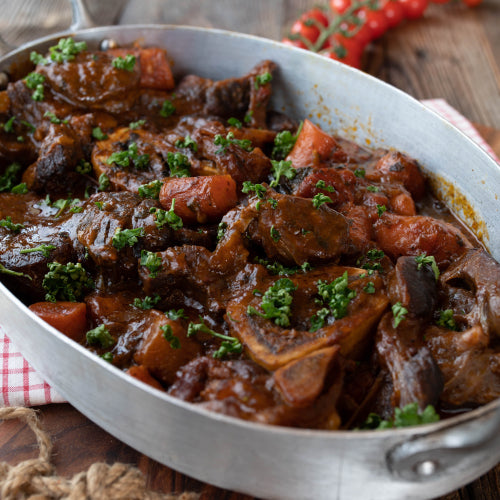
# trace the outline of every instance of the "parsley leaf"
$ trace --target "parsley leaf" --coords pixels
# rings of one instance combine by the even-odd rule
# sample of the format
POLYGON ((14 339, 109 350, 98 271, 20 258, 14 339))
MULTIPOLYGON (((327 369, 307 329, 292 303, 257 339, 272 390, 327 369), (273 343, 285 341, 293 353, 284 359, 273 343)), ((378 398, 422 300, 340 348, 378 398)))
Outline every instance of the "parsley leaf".
POLYGON ((62 120, 58 118, 55 114, 49 111, 46 111, 43 116, 46 118, 49 118, 50 122, 54 124, 68 124, 69 121, 66 119, 67 120, 62 120))
POLYGON ((317 193, 312 199, 313 206, 317 209, 322 205, 326 203, 331 203, 333 200, 328 196, 322 193, 317 193))
POLYGON ((234 353, 238 354, 242 352, 243 347, 241 343, 237 338, 219 333, 211 329, 203 323, 194 323, 190 322, 188 326, 187 335, 189 338, 199 332, 206 333, 223 340, 218 350, 214 352, 213 357, 219 359, 228 354, 234 353))
POLYGON ((188 135, 187 134, 183 141, 180 139, 175 142, 175 147, 184 149, 187 148, 191 149, 194 153, 198 151, 198 144, 188 135))
POLYGON ((439 269, 438 267, 434 256, 427 256, 425 252, 424 253, 416 257, 415 256, 415 261, 417 264, 417 270, 421 270, 423 265, 430 265, 435 277, 436 281, 439 279, 440 273, 439 269))
POLYGON ((264 199, 266 191, 267 191, 266 187, 261 184, 254 184, 250 181, 244 181, 243 183, 242 192, 246 194, 253 192, 257 198, 262 199, 264 199))
POLYGON ((274 180, 270 183, 270 187, 274 187, 278 185, 281 176, 283 176, 290 180, 294 179, 297 173, 296 169, 292 165, 292 161, 287 161, 281 160, 279 161, 271 160, 272 167, 271 168, 274 178, 274 180))
POLYGON ((45 81, 45 76, 39 73, 35 72, 30 72, 25 79, 26 86, 30 89, 34 91, 32 95, 32 99, 36 101, 42 101, 44 98, 44 88, 43 84, 45 81))
POLYGON ((272 150, 271 157, 276 160, 283 159, 290 153, 294 146, 298 136, 299 135, 303 125, 302 121, 295 135, 293 135, 290 131, 286 130, 278 132, 274 140, 274 145, 272 150))
POLYGON ((92 137, 99 141, 108 139, 108 135, 103 132, 100 127, 96 127, 92 129, 92 137))
POLYGON ((453 331, 457 331, 457 325, 453 317, 453 310, 451 309, 446 309, 448 310, 443 310, 439 311, 439 318, 436 323, 438 326, 442 326, 447 328, 448 329, 453 331))
POLYGON ((405 405, 402 409, 397 407, 394 412, 394 418, 390 420, 384 420, 378 415, 374 413, 370 413, 367 419, 360 427, 360 429, 369 429, 380 430, 392 428, 398 428, 421 425, 436 422, 440 419, 433 406, 429 405, 420 413, 417 402, 405 405))
POLYGON ((28 280, 32 280, 32 277, 28 275, 21 272, 17 272, 6 268, 6 267, 1 264, 0 265, 0 273, 13 276, 20 277, 24 277, 30 279, 28 280))
POLYGON ((165 313, 165 314, 168 318, 172 320, 187 319, 188 317, 184 314, 184 310, 183 309, 175 310, 173 309, 166 312, 165 313))
POLYGON ((139 128, 145 125, 146 121, 147 120, 142 119, 140 120, 139 120, 132 122, 129 123, 129 129, 134 130, 139 128))
POLYGON ((49 272, 45 274, 42 285, 46 292, 45 300, 52 302, 59 300, 77 301, 82 298, 85 292, 94 288, 94 282, 80 263, 75 264, 73 263, 61 264, 57 262, 48 263, 49 272))
POLYGON ((141 197, 146 198, 155 199, 159 199, 159 195, 163 184, 160 180, 154 180, 149 183, 141 185, 138 189, 138 193, 141 197))
POLYGON ((255 89, 258 89, 259 87, 271 82, 272 81, 272 77, 271 73, 267 72, 265 72, 265 73, 257 75, 255 78, 255 89))
POLYGON ((57 63, 62 63, 66 61, 71 61, 75 59, 75 56, 87 49, 87 45, 85 41, 75 42, 72 37, 60 39, 57 45, 49 48, 50 54, 50 58, 57 63))
POLYGON ((242 122, 236 118, 234 117, 232 117, 228 119, 227 122, 230 126, 234 126, 236 128, 241 129, 242 127, 242 122))
POLYGON ((15 184, 17 178, 17 174, 21 171, 21 165, 16 162, 9 165, 2 176, 0 176, 0 192, 10 191, 15 184))
POLYGON ((35 51, 32 51, 30 54, 30 61, 34 63, 36 65, 40 64, 41 65, 46 65, 48 62, 49 61, 40 54, 35 51))
POLYGON ((409 311, 404 307, 402 306, 401 302, 397 302, 392 306, 392 310, 394 318, 393 325, 394 328, 397 328, 400 323, 405 319, 406 319, 406 315, 409 311))
POLYGON ((104 173, 102 173, 99 177, 98 181, 99 183, 98 190, 101 191, 105 191, 110 185, 110 180, 108 176, 104 173))
POLYGON ((384 212, 386 212, 387 209, 385 205, 378 205, 378 204, 376 205, 378 217, 381 217, 384 212))
POLYGON ((180 340, 177 336, 173 334, 173 330, 171 326, 172 325, 165 324, 167 325, 160 326, 160 330, 164 331, 163 332, 163 336, 167 342, 169 342, 170 347, 173 349, 179 349, 181 346, 180 340))
POLYGON ((138 155, 138 147, 136 142, 130 142, 127 150, 123 151, 113 152, 110 156, 106 161, 107 165, 115 164, 123 167, 127 167, 130 165, 130 161, 133 161, 135 167, 140 170, 144 169, 149 163, 150 158, 148 154, 138 155))
POLYGON ((364 292, 370 294, 374 294, 376 290, 373 282, 369 281, 367 284, 363 289, 364 292))
POLYGON ((128 229, 123 230, 119 227, 113 236, 112 241, 112 245, 119 250, 120 250, 128 246, 132 247, 136 243, 138 242, 138 238, 145 236, 145 230, 141 227, 142 228, 128 229))
POLYGON ((235 139, 233 132, 229 132, 224 139, 223 135, 217 134, 214 139, 214 145, 222 146, 214 153, 219 154, 225 154, 230 144, 235 145, 248 152, 252 151, 255 148, 253 148, 251 140, 247 139, 243 139, 241 140, 235 139))
POLYGON ((326 190, 326 191, 331 193, 335 192, 335 188, 334 187, 330 185, 326 185, 325 181, 324 180, 320 180, 316 183, 315 187, 321 189, 326 190))
POLYGON ((359 178, 364 178, 366 174, 366 172, 364 168, 358 168, 354 170, 354 175, 359 178))
POLYGON ((19 233, 21 229, 24 229, 25 227, 24 225, 20 223, 16 224, 12 222, 12 220, 10 216, 8 216, 4 219, 0 220, 0 227, 5 227, 14 233, 19 233))
POLYGON ((173 114, 176 110, 175 106, 173 104, 170 100, 165 100, 162 105, 162 107, 159 113, 161 117, 167 118, 173 114))
POLYGON ((273 262, 263 258, 256 257, 255 262, 264 266, 271 274, 278 275, 292 275, 302 271, 302 272, 306 272, 312 269, 312 267, 307 261, 301 266, 295 266, 290 268, 285 266, 277 261, 273 262))
POLYGON ((166 211, 160 208, 152 207, 149 212, 155 214, 156 218, 155 222, 156 226, 160 229, 168 224, 172 229, 177 230, 183 228, 183 222, 181 218, 176 214, 174 210, 175 206, 175 198, 172 199, 170 210, 166 211))
POLYGON ((278 230, 273 225, 270 230, 270 234, 271 238, 274 242, 278 242, 281 238, 281 236, 278 230))
POLYGON ((367 191, 372 192, 376 192, 380 191, 379 187, 373 185, 369 185, 366 187, 367 191))
POLYGON ((190 170, 191 165, 187 157, 181 153, 177 153, 167 152, 167 163, 169 167, 170 171, 170 175, 173 177, 191 177, 190 170))
POLYGON ((26 254, 36 252, 41 252, 43 256, 47 258, 50 256, 50 252, 56 248, 56 246, 54 245, 47 245, 43 244, 32 248, 24 249, 20 249, 20 254, 26 254))
POLYGON ((224 236, 228 226, 229 225, 225 222, 223 221, 219 223, 217 233, 217 242, 219 242, 224 236))
POLYGON ((127 54, 124 58, 120 56, 117 57, 112 60, 112 66, 117 69, 124 70, 129 71, 127 72, 132 72, 136 63, 136 58, 135 56, 131 54, 127 54))
POLYGON ((24 194, 28 193, 28 191, 27 184, 23 182, 13 187, 12 186, 11 192, 15 194, 24 194))
POLYGON ((107 349, 113 346, 116 342, 105 325, 102 324, 97 327, 91 330, 87 331, 86 336, 87 343, 90 345, 97 346, 107 349))
POLYGON ((152 278, 156 278, 158 274, 162 267, 162 261, 161 256, 154 252, 143 250, 141 252, 140 265, 146 267, 149 271, 149 276, 152 278))
POLYGON ((266 319, 274 320, 274 324, 284 327, 290 326, 291 305, 293 300, 292 294, 297 288, 291 280, 287 278, 283 278, 276 281, 263 295, 260 308, 265 312, 261 313, 252 306, 248 306, 247 311, 247 315, 257 315, 266 319))
POLYGON ((92 169, 92 164, 84 159, 81 159, 75 168, 75 171, 80 174, 84 175, 88 175, 92 172, 93 168, 92 169))

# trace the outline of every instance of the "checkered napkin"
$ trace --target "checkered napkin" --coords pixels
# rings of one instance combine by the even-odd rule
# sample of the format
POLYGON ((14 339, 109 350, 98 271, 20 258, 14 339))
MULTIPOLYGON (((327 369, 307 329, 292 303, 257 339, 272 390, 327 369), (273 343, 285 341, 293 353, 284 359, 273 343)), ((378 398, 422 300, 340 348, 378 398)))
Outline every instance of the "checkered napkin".
MULTIPOLYGON (((0 325, 0 406, 33 406, 52 403, 64 402, 63 398, 41 378, 23 357, 20 351, 5 334, 0 325)), ((436 99, 422 101, 425 106, 436 112, 453 124, 477 143, 499 162, 490 146, 485 142, 470 122, 442 99, 436 99)))

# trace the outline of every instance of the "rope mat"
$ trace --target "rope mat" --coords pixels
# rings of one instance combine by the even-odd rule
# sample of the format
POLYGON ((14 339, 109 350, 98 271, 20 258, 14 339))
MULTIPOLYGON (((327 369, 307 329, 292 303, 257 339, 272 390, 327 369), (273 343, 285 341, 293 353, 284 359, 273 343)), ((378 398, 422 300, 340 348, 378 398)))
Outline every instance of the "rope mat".
POLYGON ((49 436, 42 428, 36 413, 33 409, 20 407, 5 407, 0 409, 0 420, 19 419, 27 424, 35 435, 39 449, 39 454, 38 458, 26 460, 14 466, 4 462, 0 462, 0 498, 4 500, 185 500, 197 500, 200 496, 195 493, 183 493, 179 495, 163 494, 153 492, 146 490, 145 479, 141 472, 135 467, 120 463, 109 465, 102 463, 94 463, 87 471, 78 473, 69 479, 62 478, 56 475, 53 466, 50 461, 52 448, 52 443, 49 436))

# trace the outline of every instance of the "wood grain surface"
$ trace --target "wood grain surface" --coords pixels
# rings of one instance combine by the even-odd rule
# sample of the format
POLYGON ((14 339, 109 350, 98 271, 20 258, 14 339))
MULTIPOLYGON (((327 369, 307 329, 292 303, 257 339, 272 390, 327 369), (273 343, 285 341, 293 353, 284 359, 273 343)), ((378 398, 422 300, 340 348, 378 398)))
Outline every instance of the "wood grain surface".
MULTIPOLYGON (((500 1, 485 0, 477 9, 467 9, 458 2, 442 5, 431 5, 422 19, 405 23, 389 32, 369 48, 364 57, 364 70, 418 98, 443 98, 476 124, 479 131, 500 157, 500 1)), ((90 11, 101 24, 167 23, 213 27, 244 32, 280 40, 301 12, 315 4, 326 3, 326 0, 121 0, 112 1, 89 0, 90 11)), ((53 461, 59 474, 66 477, 86 469, 93 463, 99 461, 110 463, 119 461, 136 465, 146 475, 148 488, 162 492, 181 492, 187 490, 201 492, 203 499, 247 500, 251 497, 219 489, 178 473, 140 454, 102 430, 68 404, 41 406, 40 417, 55 444, 53 461)), ((44 35, 62 30, 69 26, 71 11, 68 0, 0 0, 0 53, 20 44, 44 35)), ((29 429, 18 422, 11 421, 0 424, 0 460, 14 464, 36 455, 36 442, 29 429)), ((441 500, 492 500, 500 498, 500 465, 476 481, 441 498, 441 500)))

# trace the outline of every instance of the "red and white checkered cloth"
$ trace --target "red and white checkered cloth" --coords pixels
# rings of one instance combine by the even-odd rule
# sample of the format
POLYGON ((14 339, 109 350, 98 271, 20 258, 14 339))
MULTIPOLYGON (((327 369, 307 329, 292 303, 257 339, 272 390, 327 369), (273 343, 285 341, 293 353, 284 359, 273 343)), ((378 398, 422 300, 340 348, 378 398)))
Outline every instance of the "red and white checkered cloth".
MULTIPOLYGON (((14 346, 0 327, 0 385, 1 391, 0 406, 33 406, 51 403, 64 402, 63 398, 41 378, 23 357, 18 348, 14 346)), ((491 148, 484 140, 470 122, 442 99, 435 99, 422 101, 424 105, 441 115, 470 137, 491 155, 495 159, 500 162, 491 148)))

